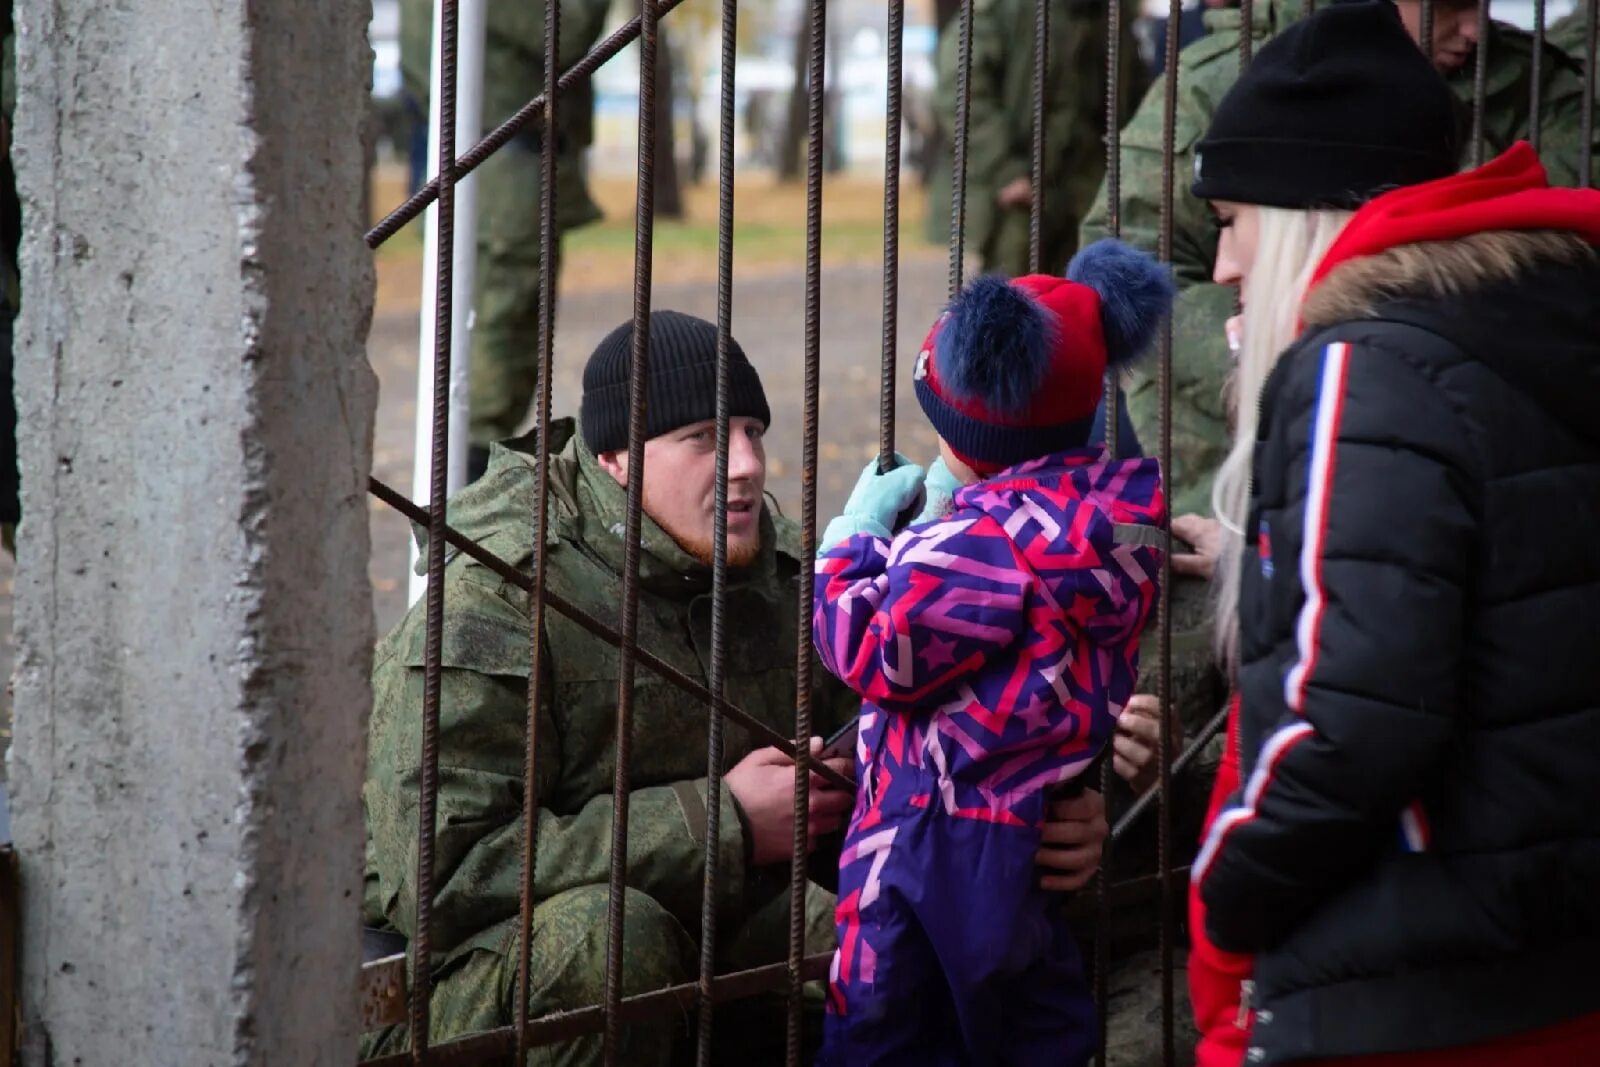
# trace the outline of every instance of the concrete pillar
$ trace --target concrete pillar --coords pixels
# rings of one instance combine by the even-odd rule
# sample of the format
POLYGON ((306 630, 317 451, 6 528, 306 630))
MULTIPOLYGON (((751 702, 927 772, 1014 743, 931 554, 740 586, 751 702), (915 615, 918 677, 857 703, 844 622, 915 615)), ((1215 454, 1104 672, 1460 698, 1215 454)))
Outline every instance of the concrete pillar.
POLYGON ((376 386, 363 351, 374 295, 370 258, 361 241, 362 126, 370 67, 367 5, 320 0, 210 0, 194 4, 123 0, 26 0, 18 5, 20 101, 15 136, 25 221, 24 296, 17 361, 25 499, 17 589, 16 738, 11 767, 23 884, 24 1062, 30 1065, 351 1064, 355 1059, 363 767, 372 633, 366 497, 376 386))

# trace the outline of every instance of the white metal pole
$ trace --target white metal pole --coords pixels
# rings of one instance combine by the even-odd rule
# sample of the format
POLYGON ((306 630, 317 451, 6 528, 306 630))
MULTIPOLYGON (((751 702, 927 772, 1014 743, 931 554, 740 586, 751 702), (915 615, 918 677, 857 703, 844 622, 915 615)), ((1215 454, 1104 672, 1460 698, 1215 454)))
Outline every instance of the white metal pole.
MULTIPOLYGON (((447 491, 452 494, 465 483, 468 436, 471 335, 478 220, 475 175, 468 175, 455 188, 450 390, 447 399, 450 409, 447 449, 447 491)), ((432 426, 438 232, 437 204, 426 210, 420 323, 413 488, 413 500, 421 506, 429 503, 432 426)), ((466 152, 481 139, 487 0, 457 0, 457 86, 455 140, 457 155, 466 152)), ((428 163, 428 178, 437 177, 439 153, 442 1, 435 0, 433 14, 428 163)), ((419 550, 413 538, 410 549, 409 602, 414 604, 425 591, 426 578, 415 573, 419 550)))

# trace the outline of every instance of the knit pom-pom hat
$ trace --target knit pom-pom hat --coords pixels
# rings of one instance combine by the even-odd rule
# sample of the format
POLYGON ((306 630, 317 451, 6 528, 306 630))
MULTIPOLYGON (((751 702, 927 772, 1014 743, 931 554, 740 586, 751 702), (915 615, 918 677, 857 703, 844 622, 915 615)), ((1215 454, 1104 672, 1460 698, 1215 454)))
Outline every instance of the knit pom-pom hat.
POLYGON ((980 475, 992 474, 1023 461, 1085 445, 1103 391, 1106 369, 1131 363, 1149 347, 1160 323, 1170 310, 1175 290, 1169 269, 1147 254, 1108 238, 1083 249, 1069 264, 1065 277, 1031 275, 1010 280, 991 275, 976 278, 958 294, 929 333, 913 371, 916 395, 932 426, 960 459, 980 475))

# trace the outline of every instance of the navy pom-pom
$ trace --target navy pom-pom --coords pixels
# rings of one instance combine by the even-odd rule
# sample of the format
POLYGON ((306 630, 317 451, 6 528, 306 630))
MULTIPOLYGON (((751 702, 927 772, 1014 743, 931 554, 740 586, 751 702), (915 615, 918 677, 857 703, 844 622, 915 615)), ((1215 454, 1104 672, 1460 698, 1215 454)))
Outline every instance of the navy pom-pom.
POLYGON ((1027 293, 1012 286, 1000 275, 984 275, 975 279, 950 303, 947 320, 938 335, 935 354, 939 379, 963 399, 976 399, 998 415, 1024 411, 1031 404, 1046 375, 1055 338, 1054 319, 1027 293))
POLYGON ((1107 238, 1095 242, 1078 252, 1066 269, 1067 279, 1094 289, 1101 298, 1101 317, 1106 343, 1108 365, 1129 363, 1143 353, 1155 339, 1157 328, 1171 309, 1176 290, 1169 269, 1154 257, 1118 240, 1107 238))

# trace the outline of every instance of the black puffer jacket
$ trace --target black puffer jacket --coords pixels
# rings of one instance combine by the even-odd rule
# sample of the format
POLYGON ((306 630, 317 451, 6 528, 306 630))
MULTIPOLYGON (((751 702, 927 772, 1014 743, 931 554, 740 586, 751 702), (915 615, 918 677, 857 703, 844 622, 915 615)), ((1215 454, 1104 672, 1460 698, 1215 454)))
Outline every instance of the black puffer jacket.
POLYGON ((1241 600, 1240 744, 1246 787, 1209 835, 1194 868, 1217 945, 1257 953, 1251 1063, 1442 1048, 1475 1043, 1600 1011, 1600 274, 1596 251, 1570 235, 1495 232, 1447 243, 1401 248, 1340 268, 1307 301, 1308 332, 1282 359, 1264 391, 1241 600))

